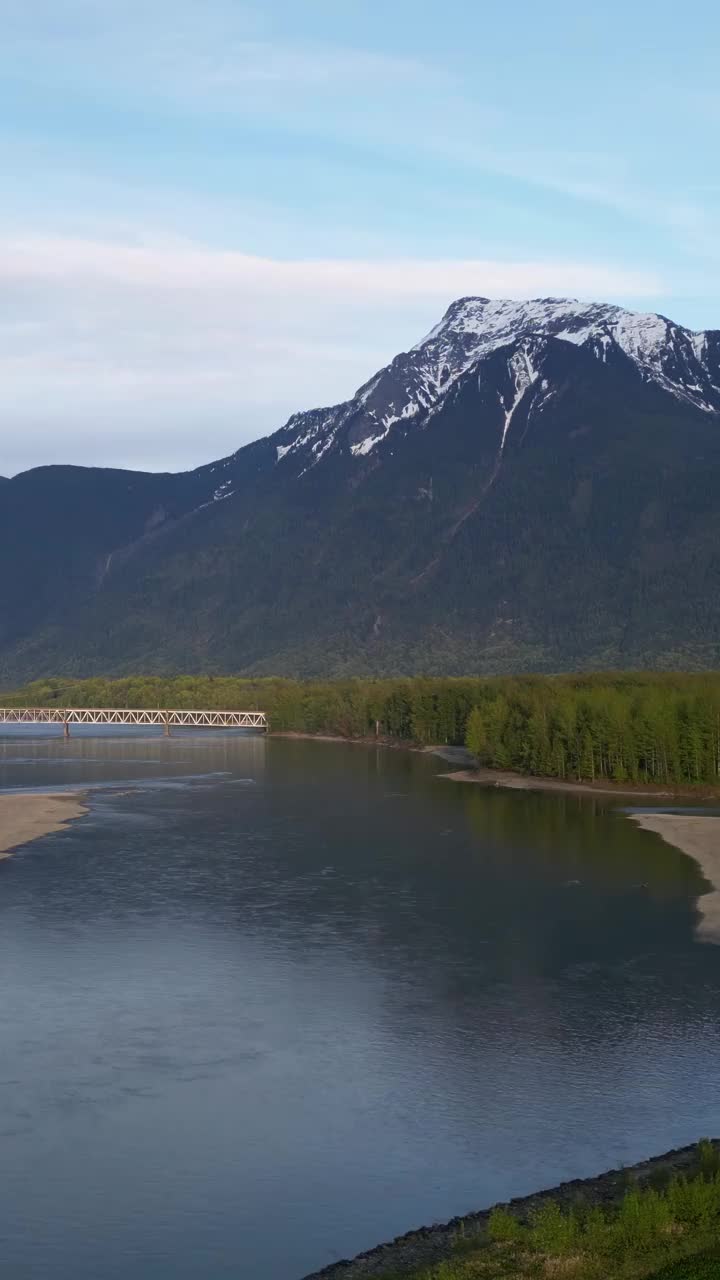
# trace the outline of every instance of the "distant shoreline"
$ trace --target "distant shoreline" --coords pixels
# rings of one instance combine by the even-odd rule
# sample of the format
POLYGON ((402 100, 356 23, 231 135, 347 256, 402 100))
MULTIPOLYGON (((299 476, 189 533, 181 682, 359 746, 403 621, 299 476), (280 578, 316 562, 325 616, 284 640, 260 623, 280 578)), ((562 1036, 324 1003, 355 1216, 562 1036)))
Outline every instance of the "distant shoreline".
POLYGON ((89 810, 83 793, 53 793, 13 792, 0 794, 0 860, 9 858, 18 848, 46 835, 62 830, 70 822, 85 815, 89 810))

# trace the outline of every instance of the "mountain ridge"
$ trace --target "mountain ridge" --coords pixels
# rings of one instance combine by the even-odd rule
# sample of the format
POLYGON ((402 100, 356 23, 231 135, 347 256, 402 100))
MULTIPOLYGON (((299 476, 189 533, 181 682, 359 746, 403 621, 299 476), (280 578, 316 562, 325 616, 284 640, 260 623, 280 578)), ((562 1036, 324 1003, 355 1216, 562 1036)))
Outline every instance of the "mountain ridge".
POLYGON ((451 303, 440 322, 408 352, 400 353, 341 404, 294 414, 277 432, 191 472, 149 474, 108 469, 36 468, 0 485, 0 590, 8 605, 0 621, 0 673, 5 680, 51 673, 202 670, 322 674, 576 669, 587 665, 709 666, 720 662, 717 595, 720 510, 715 494, 720 470, 720 331, 694 333, 659 315, 628 312, 610 304, 539 298, 525 303, 469 297, 451 303))
POLYGON ((634 313, 610 304, 585 304, 569 299, 534 299, 524 303, 470 296, 451 302, 442 319, 409 353, 402 353, 360 387, 353 398, 339 405, 292 416, 281 432, 290 436, 289 443, 278 446, 278 461, 313 440, 314 466, 334 444, 333 417, 340 418, 337 430, 350 415, 362 412, 368 422, 355 424, 350 439, 350 452, 355 456, 367 454, 384 439, 394 425, 431 411, 461 377, 500 347, 521 342, 557 339, 577 345, 595 344, 594 353, 606 361, 612 345, 632 360, 639 372, 703 412, 720 412, 720 331, 694 332, 655 313, 634 313), (401 380, 412 380, 403 405, 395 400, 401 380), (308 433, 292 438, 300 422, 308 421, 308 433), (709 353, 709 368, 703 366, 703 353, 709 353))

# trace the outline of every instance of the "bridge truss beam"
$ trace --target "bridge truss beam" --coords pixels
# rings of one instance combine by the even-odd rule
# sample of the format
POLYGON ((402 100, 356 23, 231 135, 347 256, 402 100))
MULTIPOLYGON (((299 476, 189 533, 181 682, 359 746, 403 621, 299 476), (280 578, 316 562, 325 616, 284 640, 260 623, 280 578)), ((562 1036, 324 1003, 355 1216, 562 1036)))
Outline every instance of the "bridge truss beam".
POLYGON ((64 708, 19 707, 0 709, 0 724, 27 723, 40 723, 63 724, 67 736, 70 724, 87 725, 156 725, 164 727, 167 733, 173 727, 216 728, 241 728, 267 731, 268 725, 266 713, 259 711, 168 709, 64 708))

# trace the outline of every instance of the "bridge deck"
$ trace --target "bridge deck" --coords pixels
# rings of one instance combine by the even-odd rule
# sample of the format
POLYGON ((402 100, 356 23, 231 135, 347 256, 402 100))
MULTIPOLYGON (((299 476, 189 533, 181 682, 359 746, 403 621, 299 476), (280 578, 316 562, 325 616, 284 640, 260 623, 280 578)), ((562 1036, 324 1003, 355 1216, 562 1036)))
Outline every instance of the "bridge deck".
POLYGON ((54 723, 63 725, 66 731, 70 724, 100 725, 104 724, 131 725, 159 725, 167 730, 171 727, 225 728, 241 728, 268 730, 267 715, 261 711, 170 709, 137 709, 52 707, 48 708, 28 707, 0 708, 0 723, 54 723))

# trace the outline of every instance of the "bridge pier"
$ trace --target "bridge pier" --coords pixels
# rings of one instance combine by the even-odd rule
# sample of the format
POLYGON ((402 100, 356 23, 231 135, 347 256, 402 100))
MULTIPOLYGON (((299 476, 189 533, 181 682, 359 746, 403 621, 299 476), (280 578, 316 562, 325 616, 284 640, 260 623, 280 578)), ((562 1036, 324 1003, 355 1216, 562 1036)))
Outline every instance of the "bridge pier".
POLYGON ((166 716, 164 723, 164 736, 169 738, 171 735, 170 723, 168 718, 166 716))
POLYGON ((69 725, 68 721, 63 721, 63 734, 65 739, 69 739, 70 734, 69 729, 69 725))

